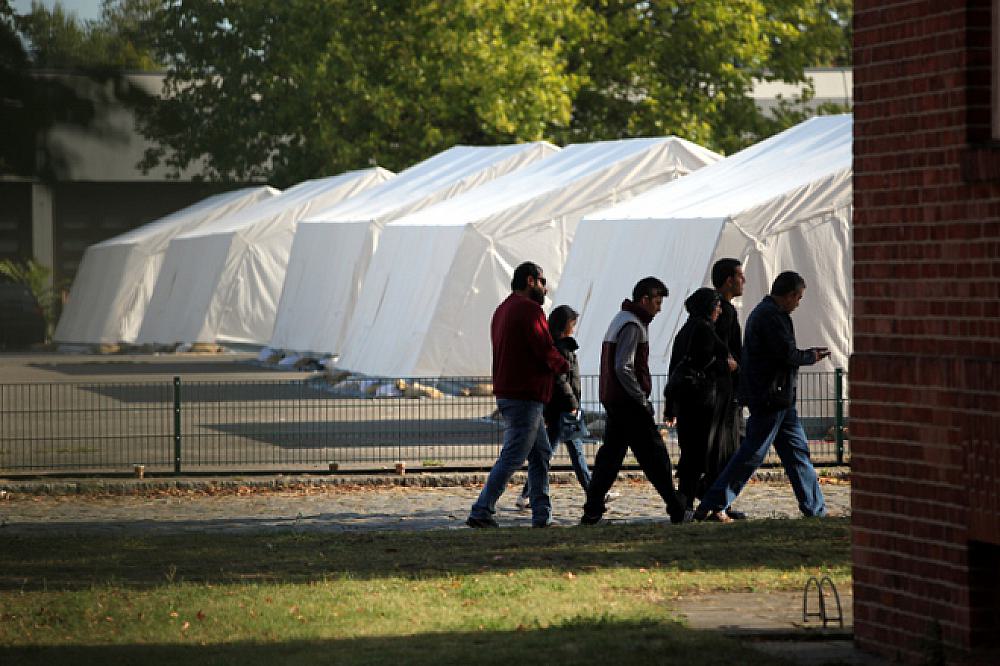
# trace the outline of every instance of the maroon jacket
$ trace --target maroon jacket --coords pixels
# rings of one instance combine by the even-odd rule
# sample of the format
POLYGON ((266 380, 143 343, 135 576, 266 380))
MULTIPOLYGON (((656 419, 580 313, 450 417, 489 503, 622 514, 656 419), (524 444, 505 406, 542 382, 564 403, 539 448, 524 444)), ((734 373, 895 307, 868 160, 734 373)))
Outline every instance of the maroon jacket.
POLYGON ((542 308, 528 297, 513 293, 495 310, 491 324, 491 336, 493 352, 493 386, 495 396, 499 398, 536 401, 546 403, 551 399, 554 375, 569 370, 567 361, 554 345, 542 308))

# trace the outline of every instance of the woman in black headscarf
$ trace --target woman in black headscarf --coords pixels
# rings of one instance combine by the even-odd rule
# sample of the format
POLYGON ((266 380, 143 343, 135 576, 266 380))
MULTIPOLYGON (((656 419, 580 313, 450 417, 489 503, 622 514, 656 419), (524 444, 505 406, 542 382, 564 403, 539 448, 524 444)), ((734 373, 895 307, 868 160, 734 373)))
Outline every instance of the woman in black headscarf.
POLYGON ((727 427, 724 422, 729 400, 729 375, 736 367, 736 361, 730 357, 727 345, 716 334, 714 324, 721 310, 719 293, 712 288, 699 288, 684 301, 689 317, 674 339, 669 367, 670 375, 705 376, 701 381, 671 382, 665 397, 665 417, 669 423, 676 418, 677 435, 681 453, 677 468, 679 490, 685 497, 689 511, 693 508, 694 497, 699 497, 713 480, 719 469, 714 459, 718 457, 717 444, 721 435, 720 428, 727 427), (705 477, 710 469, 713 478, 705 477))

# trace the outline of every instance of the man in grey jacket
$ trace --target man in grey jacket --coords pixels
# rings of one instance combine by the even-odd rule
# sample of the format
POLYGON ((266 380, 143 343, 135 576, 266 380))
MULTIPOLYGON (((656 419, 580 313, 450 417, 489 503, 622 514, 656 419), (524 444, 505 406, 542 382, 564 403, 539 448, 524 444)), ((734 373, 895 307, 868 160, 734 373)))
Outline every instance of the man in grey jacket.
POLYGON ((660 310, 668 291, 663 282, 654 277, 645 277, 634 286, 631 300, 625 299, 621 310, 612 321, 602 345, 600 377, 600 398, 606 412, 606 424, 603 442, 597 453, 581 524, 596 524, 604 514, 606 496, 615 481, 624 459, 627 449, 631 448, 644 473, 665 501, 671 522, 682 522, 686 503, 674 490, 671 465, 666 448, 654 419, 654 408, 649 398, 653 386, 648 364, 648 325, 660 310))
POLYGON ((706 493, 694 515, 695 520, 732 521, 726 511, 764 459, 773 443, 798 500, 800 511, 806 516, 822 516, 826 514, 824 498, 809 454, 808 443, 795 406, 798 367, 815 364, 830 355, 826 347, 815 347, 803 350, 797 347, 790 313, 798 307, 806 287, 804 279, 794 271, 786 271, 777 276, 768 295, 754 309, 747 321, 743 347, 739 392, 742 402, 748 406, 750 413, 743 442, 723 471, 706 493))

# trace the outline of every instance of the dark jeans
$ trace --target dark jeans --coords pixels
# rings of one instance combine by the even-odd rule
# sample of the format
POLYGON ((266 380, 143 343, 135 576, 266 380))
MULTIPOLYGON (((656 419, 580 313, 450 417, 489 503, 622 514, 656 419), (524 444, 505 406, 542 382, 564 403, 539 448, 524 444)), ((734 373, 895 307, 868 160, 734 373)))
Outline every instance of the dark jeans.
POLYGON ((639 403, 627 403, 622 405, 606 406, 607 417, 603 443, 597 451, 584 510, 585 516, 600 517, 605 511, 605 497, 617 478, 627 451, 631 449, 644 473, 665 502, 669 513, 684 512, 673 485, 671 464, 667 450, 652 415, 639 403))
MULTIPOLYGON (((559 442, 563 442, 570 457, 571 464, 577 479, 584 491, 589 487, 591 475, 587 462, 582 439, 561 439, 561 425, 557 416, 546 428, 547 434, 554 454, 559 442)), ((530 498, 531 481, 527 478, 520 495, 525 498, 530 498)))
POLYGON ((505 424, 503 445, 500 454, 489 475, 482 491, 471 509, 470 518, 487 519, 494 517, 496 501, 503 494, 511 477, 528 460, 528 477, 531 482, 532 525, 545 526, 551 522, 551 505, 549 495, 549 464, 552 453, 542 416, 543 406, 541 402, 497 398, 497 404, 505 424))

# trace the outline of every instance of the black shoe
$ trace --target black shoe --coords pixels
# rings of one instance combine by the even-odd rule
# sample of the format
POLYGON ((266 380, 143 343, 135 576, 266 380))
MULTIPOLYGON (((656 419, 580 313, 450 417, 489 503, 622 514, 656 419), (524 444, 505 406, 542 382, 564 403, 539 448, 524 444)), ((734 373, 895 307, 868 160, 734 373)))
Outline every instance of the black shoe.
POLYGON ((744 512, 730 508, 726 510, 726 514, 733 520, 746 520, 748 515, 744 512))
POLYGON ((499 525, 497 521, 491 517, 483 518, 477 518, 470 516, 466 521, 466 525, 472 528, 499 528, 499 525))
POLYGON ((694 512, 692 517, 694 522, 700 522, 705 521, 708 516, 710 512, 709 509, 702 504, 700 504, 698 508, 694 512))
POLYGON ((532 523, 532 528, 547 528, 551 527, 554 523, 553 519, 549 519, 549 520, 543 523, 532 523))
POLYGON ((598 515, 597 516, 589 515, 585 513, 582 517, 580 521, 581 525, 589 526, 596 525, 602 520, 602 516, 598 515))
POLYGON ((684 522, 687 503, 686 497, 681 493, 677 492, 675 495, 675 501, 672 505, 668 506, 668 513, 671 524, 680 524, 684 522))

